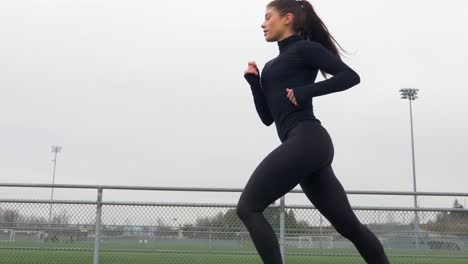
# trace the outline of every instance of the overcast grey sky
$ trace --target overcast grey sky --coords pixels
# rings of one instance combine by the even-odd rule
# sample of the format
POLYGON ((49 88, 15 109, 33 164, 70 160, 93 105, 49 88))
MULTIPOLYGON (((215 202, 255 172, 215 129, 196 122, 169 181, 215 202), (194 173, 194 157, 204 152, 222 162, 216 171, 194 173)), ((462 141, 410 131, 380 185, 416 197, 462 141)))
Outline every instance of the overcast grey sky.
MULTIPOLYGON (((159 186, 226 187, 242 188, 261 159, 280 144, 274 126, 267 127, 262 124, 255 110, 249 86, 242 76, 248 61, 255 60, 260 68, 278 54, 277 42, 265 42, 261 27, 267 1, 132 1, 110 0, 48 1, 2 1, 0 8, 0 144, 0 182, 51 183, 52 162, 51 144, 64 147, 58 157, 56 183, 159 186)), ((466 1, 396 0, 392 1, 374 0, 317 0, 311 2, 341 46, 350 53, 343 60, 361 75, 361 83, 346 91, 314 99, 315 114, 332 136, 335 148, 334 170, 346 190, 412 191, 410 126, 408 101, 399 99, 399 88, 419 88, 420 95, 413 105, 418 190, 465 192, 468 181, 466 170, 468 153, 467 90, 468 48, 466 1)), ((0 188, 0 197, 19 196, 17 192, 0 188)), ((56 198, 70 198, 70 191, 57 190, 56 198)), ((216 200, 223 195, 213 194, 216 200)), ((45 198, 49 194, 36 195, 45 198)))

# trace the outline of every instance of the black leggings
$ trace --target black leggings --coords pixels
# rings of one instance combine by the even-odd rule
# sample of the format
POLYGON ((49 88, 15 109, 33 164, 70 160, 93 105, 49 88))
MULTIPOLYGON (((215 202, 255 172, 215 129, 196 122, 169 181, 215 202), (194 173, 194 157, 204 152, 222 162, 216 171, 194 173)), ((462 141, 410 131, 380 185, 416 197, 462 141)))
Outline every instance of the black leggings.
POLYGON ((283 264, 277 237, 272 227, 263 215, 263 211, 272 203, 290 191, 299 183, 302 189, 310 201, 341 235, 350 240, 356 247, 360 254, 368 263, 377 264, 385 264, 389 262, 382 245, 378 239, 365 225, 361 224, 351 208, 344 189, 334 173, 331 165, 334 154, 334 147, 330 136, 324 127, 319 122, 311 120, 304 120, 290 130, 285 141, 264 158, 254 171, 247 183, 239 199, 236 210, 238 216, 245 225, 256 248, 261 258, 265 264, 283 264))

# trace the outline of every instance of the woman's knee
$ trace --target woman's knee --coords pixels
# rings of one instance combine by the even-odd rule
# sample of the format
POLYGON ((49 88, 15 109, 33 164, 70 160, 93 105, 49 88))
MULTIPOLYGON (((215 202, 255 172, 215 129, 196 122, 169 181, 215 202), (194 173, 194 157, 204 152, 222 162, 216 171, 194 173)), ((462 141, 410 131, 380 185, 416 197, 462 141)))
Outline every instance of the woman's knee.
POLYGON ((245 220, 257 213, 262 213, 262 211, 256 210, 250 206, 249 205, 249 204, 242 200, 240 200, 237 205, 236 208, 236 214, 241 220, 245 220))
POLYGON ((244 202, 240 201, 239 201, 236 207, 236 214, 239 219, 243 220, 247 219, 251 212, 248 208, 248 207, 244 202))
POLYGON ((236 214, 238 218, 243 219, 246 213, 245 207, 240 203, 238 203, 236 207, 236 214))

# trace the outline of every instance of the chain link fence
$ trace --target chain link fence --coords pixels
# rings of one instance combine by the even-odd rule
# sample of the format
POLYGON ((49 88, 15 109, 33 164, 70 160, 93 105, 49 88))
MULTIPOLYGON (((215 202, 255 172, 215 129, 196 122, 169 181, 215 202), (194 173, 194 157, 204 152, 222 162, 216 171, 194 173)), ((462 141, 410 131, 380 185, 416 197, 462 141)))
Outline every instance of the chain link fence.
MULTIPOLYGON (((0 199, 0 263, 48 263, 93 264, 156 263, 172 264, 192 263, 209 264, 213 263, 234 264, 262 263, 246 229, 236 214, 236 204, 178 203, 116 202, 103 200, 103 189, 143 190, 160 191, 168 188, 108 186, 27 184, 0 184, 0 187, 13 188, 50 188, 97 189, 97 199, 93 201, 78 200, 0 199)), ((357 216, 381 241, 392 263, 468 263, 468 210, 460 208, 356 207, 352 207, 357 216)), ((272 204, 263 213, 276 231, 286 264, 317 263, 364 263, 353 244, 339 234, 313 206, 288 205, 283 197, 280 205, 272 204)), ((441 196, 468 196, 463 193, 363 192, 348 192, 348 194, 401 196, 406 195, 441 196)), ((199 188, 169 188, 182 193, 187 191, 226 192, 241 192, 243 189, 199 188)))

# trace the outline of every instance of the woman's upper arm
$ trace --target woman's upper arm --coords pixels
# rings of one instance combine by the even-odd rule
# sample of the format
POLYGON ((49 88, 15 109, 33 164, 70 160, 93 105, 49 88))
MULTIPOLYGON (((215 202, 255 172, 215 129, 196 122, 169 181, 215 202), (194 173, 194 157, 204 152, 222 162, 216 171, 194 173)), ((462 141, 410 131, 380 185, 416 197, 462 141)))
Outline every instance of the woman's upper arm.
POLYGON ((298 52, 304 63, 307 67, 315 69, 322 70, 332 75, 334 75, 339 72, 351 70, 351 68, 342 61, 338 56, 334 55, 331 51, 326 48, 320 43, 313 41, 306 40, 308 41, 302 41, 298 46, 298 52))

